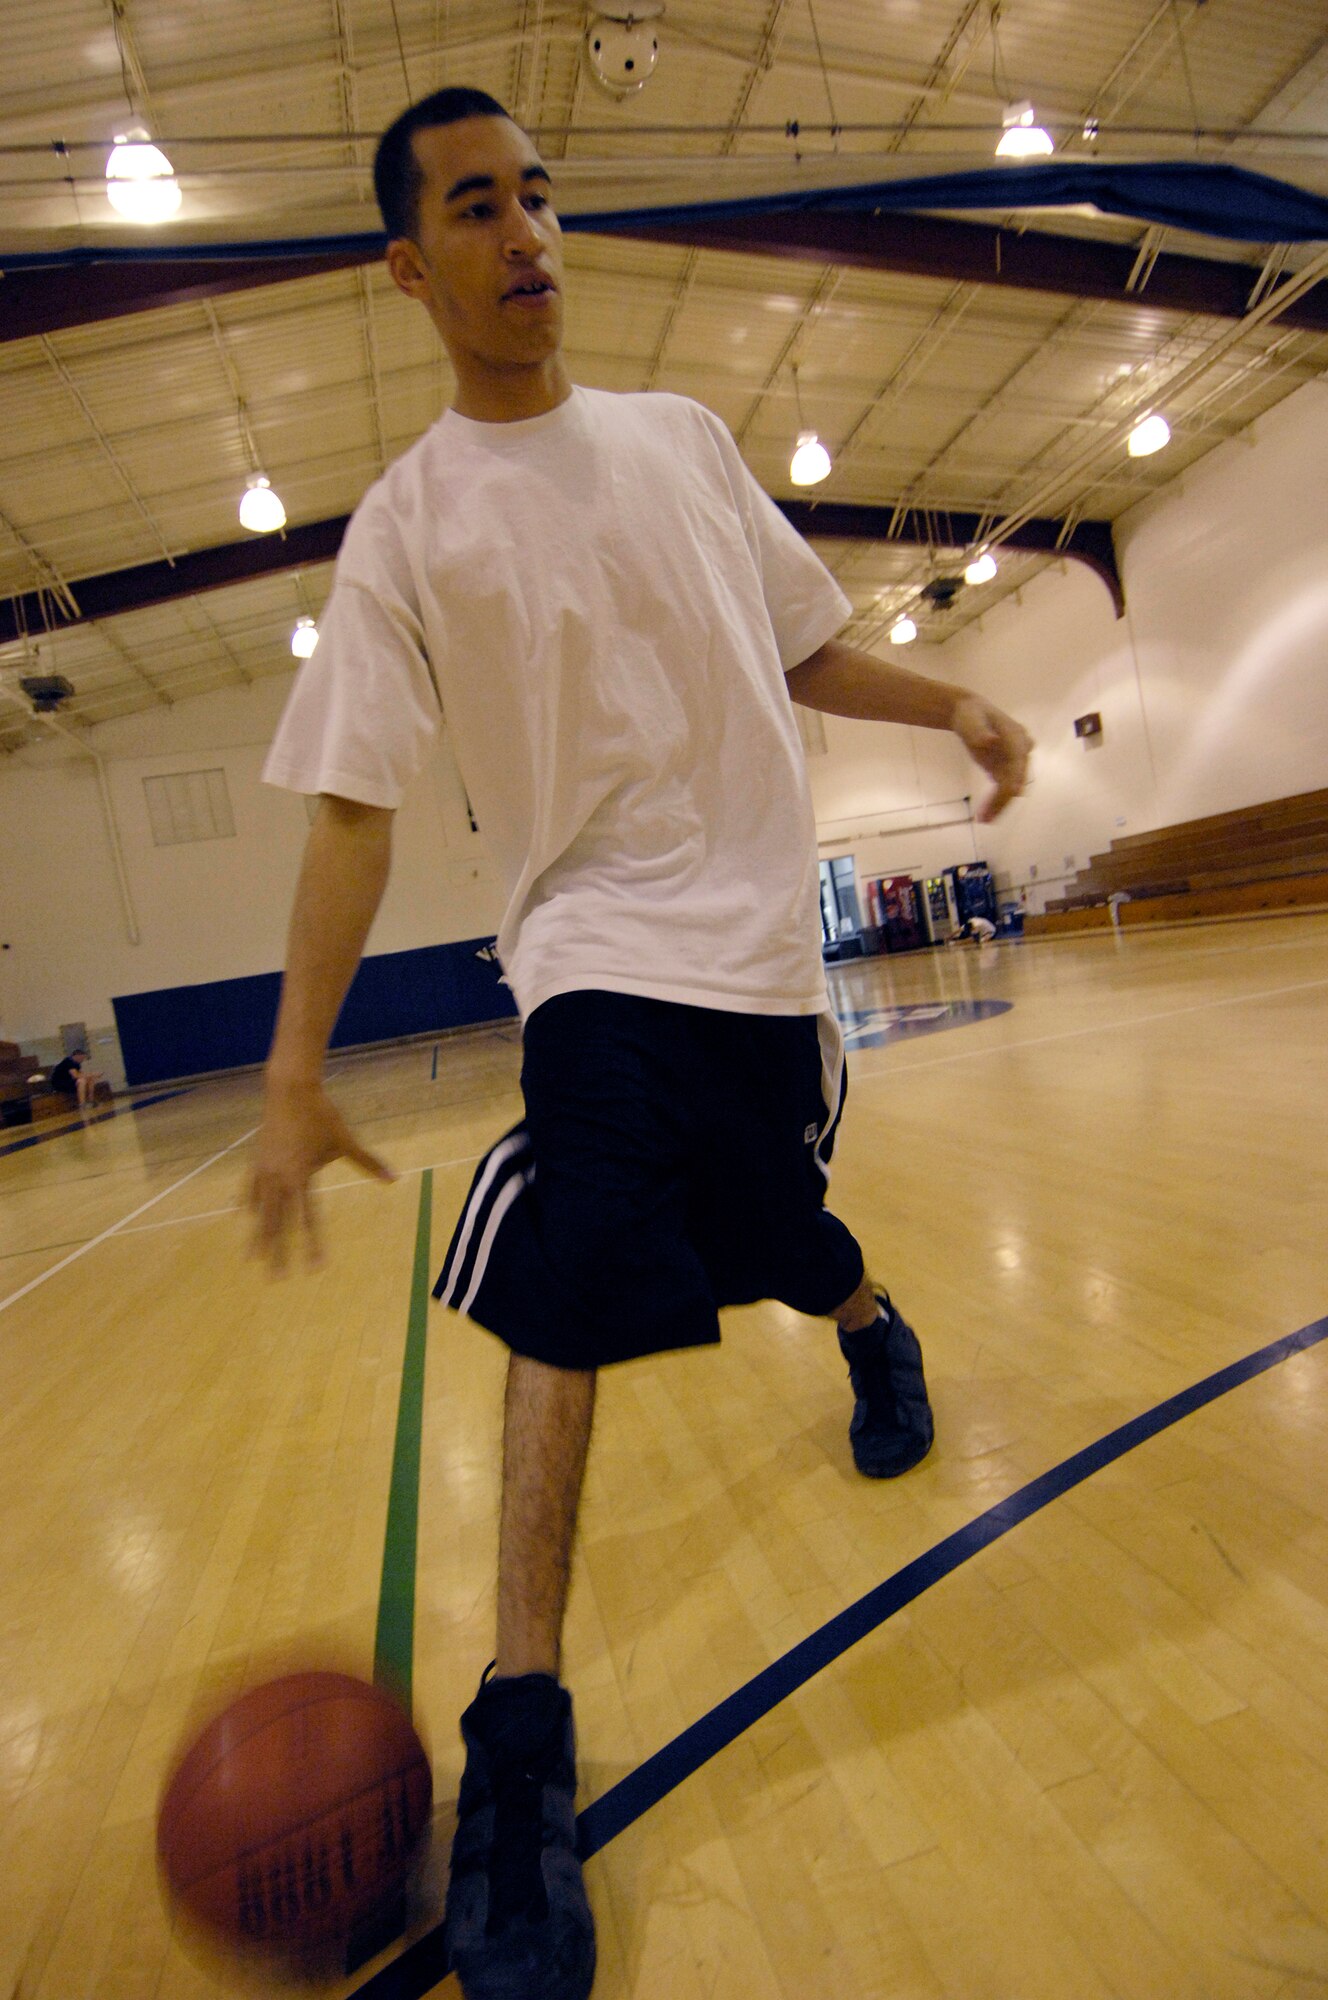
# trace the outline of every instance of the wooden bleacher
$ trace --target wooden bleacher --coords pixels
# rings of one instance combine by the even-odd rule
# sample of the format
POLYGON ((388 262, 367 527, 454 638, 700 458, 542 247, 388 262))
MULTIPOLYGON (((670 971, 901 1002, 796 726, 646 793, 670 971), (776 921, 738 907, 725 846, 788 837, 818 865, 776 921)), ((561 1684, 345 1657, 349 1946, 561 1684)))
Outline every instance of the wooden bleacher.
POLYGON ((1112 896, 1128 896, 1118 907, 1122 926, 1249 914, 1300 907, 1328 906, 1328 791, 1323 789, 1115 840, 1108 853, 1092 856, 1067 895, 1048 903, 1044 914, 1026 919, 1025 936, 1036 937, 1110 926, 1112 896))
MULTIPOLYGON (((0 1040, 0 1130, 58 1120, 71 1125, 79 1122, 79 1115, 70 1098, 51 1089, 45 1081, 33 1084, 31 1077, 44 1072, 38 1056, 23 1052, 19 1044, 0 1040)), ((113 1095, 109 1084, 103 1081, 96 1087, 94 1103, 110 1102, 113 1095)))
MULTIPOLYGON (((46 1099, 55 1098, 57 1094, 31 1084, 29 1079, 42 1068, 37 1057, 22 1050, 19 1044, 0 1040, 0 1123, 5 1127, 31 1123, 44 1115, 46 1099)), ((60 1112, 68 1108, 63 1102, 55 1106, 60 1112)))

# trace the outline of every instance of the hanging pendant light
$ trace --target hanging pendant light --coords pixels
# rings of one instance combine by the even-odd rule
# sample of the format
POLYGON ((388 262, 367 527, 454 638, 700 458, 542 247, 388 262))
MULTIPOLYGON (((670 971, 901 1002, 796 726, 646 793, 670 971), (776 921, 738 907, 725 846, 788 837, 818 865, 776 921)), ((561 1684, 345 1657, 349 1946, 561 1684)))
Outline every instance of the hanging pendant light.
POLYGON ((1035 123, 1035 113, 1031 102, 1024 100, 1006 106, 1003 116, 1003 134, 995 149, 996 157, 1007 159, 1026 159, 1050 156, 1055 150, 1054 140, 1046 130, 1035 123))
POLYGON ((790 464, 790 479, 795 485, 806 486, 817 484, 828 476, 832 468, 830 455, 814 431, 799 432, 795 449, 790 464))
POLYGON ((994 558, 989 551, 984 550, 964 569, 964 580, 968 585, 977 586, 990 581, 996 576, 998 567, 994 558))
POLYGON ((916 624, 910 617, 904 616, 897 621, 890 631, 889 636, 890 643, 901 646, 912 642, 917 639, 918 632, 916 624))
POLYGON ((791 368, 799 428, 795 449, 790 462, 790 480, 797 486, 809 486, 819 483, 828 476, 833 466, 828 450, 820 443, 817 433, 806 426, 802 409, 797 366, 795 362, 791 368))
POLYGON ((1134 457, 1146 457, 1158 452, 1169 443, 1171 436, 1170 426, 1161 414, 1153 413, 1143 418, 1131 431, 1127 440, 1127 452, 1134 457))
POLYGON ((108 201, 118 214, 133 222, 149 225, 165 222, 179 210, 183 198, 170 161, 161 150, 149 142, 147 132, 138 128, 127 134, 117 135, 106 168, 106 191, 108 201))
POLYGON ((269 533, 280 529, 286 522, 286 510, 265 476, 256 473, 247 480, 245 492, 240 502, 239 515, 241 525, 254 533, 269 533))
POLYGON ((291 651, 297 658, 306 659, 312 657, 318 644, 319 636, 315 620, 311 616, 303 615, 298 618, 291 639, 291 651))

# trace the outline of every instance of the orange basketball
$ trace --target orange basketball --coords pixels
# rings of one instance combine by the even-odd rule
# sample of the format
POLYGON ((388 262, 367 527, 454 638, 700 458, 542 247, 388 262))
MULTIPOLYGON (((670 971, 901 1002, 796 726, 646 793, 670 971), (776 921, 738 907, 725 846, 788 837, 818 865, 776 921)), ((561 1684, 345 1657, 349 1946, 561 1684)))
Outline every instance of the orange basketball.
POLYGON ((170 1890, 206 1925, 236 1942, 299 1949, 342 1939, 389 1904, 404 1883, 430 1816, 433 1783, 426 1753, 404 1709, 382 1689, 341 1673, 310 1670, 267 1683, 243 1695, 211 1723, 183 1757, 166 1790, 158 1816, 158 1852, 170 1890))

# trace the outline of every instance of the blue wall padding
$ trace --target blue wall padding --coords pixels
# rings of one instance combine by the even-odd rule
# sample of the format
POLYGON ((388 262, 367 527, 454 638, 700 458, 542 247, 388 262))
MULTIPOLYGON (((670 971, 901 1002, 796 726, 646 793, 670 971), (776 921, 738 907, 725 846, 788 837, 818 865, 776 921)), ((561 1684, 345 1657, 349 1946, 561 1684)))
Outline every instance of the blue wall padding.
MULTIPOLYGON (((114 997, 113 1002, 127 1084, 136 1085, 261 1063, 269 1051, 282 975, 274 973, 114 997)), ((491 937, 369 957, 360 964, 330 1040, 334 1048, 433 1032, 513 1016, 517 1009, 492 951, 491 937)))

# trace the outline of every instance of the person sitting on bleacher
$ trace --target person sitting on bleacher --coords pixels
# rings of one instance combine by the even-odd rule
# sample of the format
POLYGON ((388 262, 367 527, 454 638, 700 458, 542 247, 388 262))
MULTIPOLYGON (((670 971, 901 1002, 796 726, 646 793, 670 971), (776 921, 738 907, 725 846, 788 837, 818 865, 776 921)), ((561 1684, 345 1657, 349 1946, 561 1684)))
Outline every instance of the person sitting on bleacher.
POLYGON ((65 1096, 76 1099, 79 1110, 84 1111, 94 1102, 97 1085, 105 1081, 104 1075, 86 1068, 89 1051, 79 1048, 65 1057, 49 1072, 48 1082, 51 1089, 65 1096))

